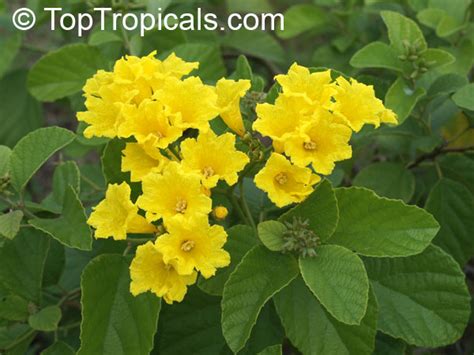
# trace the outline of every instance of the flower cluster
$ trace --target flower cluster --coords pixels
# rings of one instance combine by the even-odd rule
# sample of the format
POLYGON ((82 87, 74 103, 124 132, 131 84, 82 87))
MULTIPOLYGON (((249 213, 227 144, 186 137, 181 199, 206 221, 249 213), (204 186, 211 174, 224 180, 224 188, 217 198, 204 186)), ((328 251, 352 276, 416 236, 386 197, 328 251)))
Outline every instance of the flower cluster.
MULTIPOLYGON (((211 191, 221 180, 230 186, 237 183, 239 173, 249 161, 248 155, 235 149, 236 136, 230 132, 217 136, 211 129, 209 122, 219 115, 236 134, 243 135, 244 129, 240 108, 240 99, 251 86, 248 80, 237 81, 222 79, 214 86, 204 84, 199 77, 189 75, 199 64, 184 61, 173 54, 161 62, 153 53, 143 58, 128 56, 116 62, 112 72, 100 71, 85 84, 84 93, 87 111, 78 113, 78 120, 88 124, 84 132, 85 137, 103 137, 125 139, 126 145, 122 153, 121 171, 130 173, 130 181, 140 184, 139 197, 134 203, 131 199, 132 189, 126 182, 109 185, 104 199, 93 210, 87 222, 95 228, 95 238, 127 239, 127 233, 152 233, 157 236, 160 230, 166 231, 153 240, 139 246, 130 267, 131 281, 130 289, 134 296, 149 290, 169 303, 182 300, 189 285, 195 283, 198 271, 204 278, 212 277, 218 269, 230 264, 230 255, 223 248, 228 235, 221 225, 210 225, 208 216, 212 211, 211 191)), ((216 219, 225 218, 226 210, 222 206, 213 212, 216 219)))
POLYGON ((268 103, 258 104, 256 108, 257 118, 253 125, 253 129, 271 138, 274 150, 263 169, 254 177, 257 186, 268 193, 270 199, 279 207, 303 201, 313 190, 313 185, 321 179, 317 174, 328 175, 333 171, 336 162, 350 158, 353 154, 349 142, 353 131, 359 132, 364 124, 371 124, 377 127, 382 123, 397 123, 396 114, 383 106, 382 101, 376 98, 373 87, 360 83, 353 79, 347 80, 341 76, 333 82, 330 70, 312 73, 307 68, 294 64, 286 75, 277 75, 276 80, 281 87, 282 91, 273 104, 268 103))
MULTIPOLYGON (((228 211, 222 206, 213 207, 212 196, 214 188, 220 183, 230 187, 239 182, 239 174, 253 158, 246 172, 263 162, 267 151, 259 140, 246 132, 239 104, 251 86, 249 80, 219 80, 214 87, 203 83, 199 77, 189 75, 200 64, 186 62, 173 54, 161 62, 153 53, 143 58, 128 56, 117 61, 112 72, 100 71, 84 86, 86 111, 78 113, 78 120, 86 123, 85 137, 102 137, 124 139, 125 147, 122 153, 121 170, 130 173, 130 181, 139 186, 136 201, 132 201, 132 188, 126 182, 108 185, 105 198, 92 211, 87 223, 95 228, 95 237, 123 240, 131 233, 154 234, 153 238, 138 247, 130 267, 132 295, 150 291, 170 303, 183 300, 188 285, 195 283, 199 272, 204 279, 214 276, 217 270, 230 264, 230 255, 223 248, 228 235, 223 227, 209 222, 209 214, 216 221, 224 219, 228 211), (210 122, 219 115, 231 131, 218 135, 211 129, 210 122), (247 144, 248 154, 236 149, 236 136, 240 136, 243 144, 247 144)), ((257 118, 253 124, 254 130, 271 139, 274 150, 263 167, 255 176, 256 185, 268 193, 270 199, 279 207, 303 201, 313 190, 321 175, 330 175, 337 161, 351 158, 352 152, 349 142, 353 131, 359 131, 366 122, 378 126, 383 122, 397 123, 395 115, 376 98, 372 87, 340 77, 333 82, 330 71, 312 73, 306 68, 294 64, 286 75, 275 77, 282 90, 274 103, 260 103, 255 106, 257 118)))

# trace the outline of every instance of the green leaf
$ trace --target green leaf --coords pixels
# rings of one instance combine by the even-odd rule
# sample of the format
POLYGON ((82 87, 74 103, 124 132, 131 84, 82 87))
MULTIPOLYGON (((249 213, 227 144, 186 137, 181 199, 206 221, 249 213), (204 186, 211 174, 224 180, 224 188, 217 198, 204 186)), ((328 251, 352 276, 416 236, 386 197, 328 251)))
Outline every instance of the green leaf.
POLYGON ((368 355, 372 353, 375 341, 377 317, 377 305, 373 292, 370 292, 367 311, 360 325, 349 325, 339 322, 327 313, 304 283, 302 278, 298 278, 274 297, 275 304, 288 338, 303 354, 353 354, 368 355))
POLYGON ((129 290, 130 285, 129 266, 124 257, 117 255, 104 254, 91 261, 83 272, 81 279, 81 286, 82 294, 81 301, 82 307, 81 346, 77 355, 96 354, 128 354, 132 355, 149 354, 153 345, 153 337, 156 331, 158 316, 160 308, 160 299, 151 293, 143 294, 137 297, 132 296, 129 290))
POLYGON ((383 68, 400 72, 403 72, 404 67, 403 64, 399 58, 397 53, 394 48, 382 42, 375 41, 362 48, 353 55, 350 61, 351 65, 356 68, 383 68))
POLYGON ((122 172, 121 169, 122 152, 125 148, 126 143, 122 140, 114 139, 107 143, 101 157, 102 168, 103 174, 105 179, 108 184, 119 183, 129 180, 128 178, 128 174, 122 172))
POLYGON ((67 161, 59 164, 55 169, 53 177, 53 192, 42 201, 41 205, 47 209, 52 211, 58 214, 62 211, 65 193, 69 186, 79 195, 80 193, 80 169, 74 161, 67 161))
POLYGON ((2 37, 0 39, 0 48, 2 48, 2 51, 0 51, 0 78, 9 70, 11 64, 15 58, 21 46, 23 35, 19 32, 10 34, 6 35, 7 34, 2 33, 2 37))
POLYGON ((455 57, 447 51, 440 49, 429 48, 420 55, 420 58, 424 60, 427 64, 430 69, 453 63, 455 61, 455 57))
MULTIPOLYGON (((177 30, 170 31, 163 29, 159 31, 155 30, 146 32, 143 38, 141 38, 141 48, 140 55, 148 55, 154 51, 158 51, 159 53, 170 50, 179 45, 186 43, 187 40, 185 31, 177 30)), ((135 35, 139 37, 139 34, 135 35)))
POLYGON ((75 248, 82 250, 91 250, 92 244, 92 233, 90 228, 87 223, 87 218, 83 207, 76 193, 70 185, 66 190, 64 198, 63 209, 61 216, 53 219, 39 218, 32 219, 28 221, 30 225, 46 233, 68 247, 75 248))
POLYGON ((49 306, 42 309, 38 312, 31 315, 28 319, 28 324, 34 329, 41 331, 52 331, 56 330, 60 320, 62 316, 61 310, 58 306, 54 305, 53 306, 49 306))
POLYGON ((378 162, 370 165, 361 170, 357 175, 353 181, 353 185, 367 188, 375 191, 380 196, 389 198, 400 199, 405 202, 409 202, 413 195, 415 190, 415 178, 412 172, 404 167, 403 164, 387 162, 378 162))
POLYGON ((266 348, 262 351, 257 354, 259 355, 281 355, 282 353, 282 345, 280 344, 276 345, 273 345, 266 348))
MULTIPOLYGON (((64 271, 66 258, 65 253, 66 255, 65 247, 60 243, 54 239, 50 239, 50 246, 47 257, 45 261, 43 276, 43 288, 51 286, 58 285, 64 271)), ((70 251, 74 249, 68 249, 70 251)))
POLYGON ((474 111, 474 83, 471 83, 464 86, 458 90, 456 92, 452 97, 453 100, 456 105, 461 108, 467 110, 474 111))
MULTIPOLYGON (((222 55, 219 47, 215 44, 197 43, 184 43, 173 48, 172 50, 176 55, 189 62, 200 62, 199 69, 193 71, 193 75, 198 75, 205 81, 215 81, 226 75, 226 68, 222 59, 222 55)), ((167 52, 159 57, 161 58, 166 58, 171 52, 167 52)))
POLYGON ((61 341, 58 341, 46 349, 40 354, 43 355, 74 355, 75 353, 74 349, 73 349, 67 344, 61 341))
POLYGON ((222 303, 222 327, 224 336, 230 348, 236 353, 243 348, 249 337, 252 329, 262 308, 269 299, 298 275, 298 268, 296 260, 291 256, 270 252, 262 246, 257 246, 247 253, 229 278, 224 288, 222 303))
POLYGON ((147 3, 147 11, 151 13, 157 12, 160 11, 164 12, 168 7, 171 4, 172 0, 149 0, 147 3))
POLYGON ((30 229, 22 229, 15 239, 6 242, 0 250, 0 282, 4 287, 27 300, 39 302, 41 295, 41 290, 44 266, 49 247, 49 240, 43 233, 30 229))
POLYGON ((270 220, 262 222, 258 225, 258 235, 263 244, 271 251, 281 251, 285 243, 283 235, 287 228, 284 224, 277 221, 270 220))
POLYGON ((14 294, 10 294, 1 298, 0 303, 0 318, 15 321, 22 321, 27 319, 29 315, 29 310, 28 308, 29 302, 23 298, 14 294))
POLYGON ((315 188, 314 192, 304 201, 292 209, 281 216, 279 220, 283 222, 287 221, 291 222, 294 217, 298 217, 304 220, 309 220, 310 228, 315 231, 319 238, 323 241, 328 240, 334 232, 338 223, 339 214, 337 200, 331 184, 328 180, 322 180, 315 188))
POLYGON ((98 49, 94 47, 84 44, 71 44, 49 53, 44 56, 32 66, 28 78, 28 88, 32 95, 41 101, 53 101, 73 94, 80 91, 85 84, 87 79, 91 78, 98 70, 107 68, 107 62, 98 49))
POLYGON ((343 247, 335 245, 322 245, 317 248, 317 256, 312 258, 300 258, 299 263, 302 276, 306 284, 319 301, 332 316, 339 321, 346 324, 359 325, 365 315, 367 308, 369 289, 369 281, 362 260, 353 252, 343 247))
POLYGON ((378 333, 376 337, 376 343, 375 348, 374 355, 406 355, 406 345, 403 341, 399 339, 395 339, 386 335, 382 333, 378 333))
POLYGON ((20 192, 35 173, 54 153, 63 148, 74 140, 75 134, 68 130, 57 127, 48 127, 46 128, 41 128, 25 136, 17 143, 12 152, 10 160, 10 165, 11 181, 16 190, 20 192))
POLYGON ((417 24, 411 19, 396 12, 388 11, 382 11, 381 15, 387 27, 389 39, 392 46, 400 54, 404 54, 405 50, 404 41, 407 41, 411 45, 416 45, 420 52, 427 49, 427 44, 421 31, 417 24))
POLYGON ((53 197, 56 202, 61 206, 63 202, 68 189, 70 186, 78 195, 80 192, 80 172, 76 162, 72 161, 66 161, 57 166, 54 173, 53 178, 53 197))
POLYGON ((474 234, 474 221, 473 217, 474 205, 474 198, 470 191, 460 183, 444 178, 439 181, 430 192, 426 205, 426 209, 436 218, 441 227, 433 242, 454 257, 457 262, 462 266, 474 255, 474 241, 472 237, 474 234))
POLYGON ((363 188, 336 188, 336 194, 340 210, 340 217, 337 229, 330 241, 332 243, 341 245, 362 255, 380 257, 389 257, 414 255, 423 251, 429 244, 439 230, 439 226, 435 219, 426 211, 416 206, 405 205, 402 201, 378 197, 374 192, 363 188))
POLYGON ((398 117, 399 123, 403 123, 408 116, 409 116, 419 100, 426 95, 426 90, 420 87, 415 89, 410 88, 402 78, 398 78, 391 86, 387 92, 385 98, 385 103, 387 107, 391 109, 396 113, 398 117))
POLYGON ((36 334, 32 332, 30 327, 25 324, 17 323, 9 326, 4 326, 0 327, 0 348, 4 349, 8 347, 13 345, 13 348, 6 352, 6 355, 18 355, 27 354, 28 346, 36 334))
POLYGON ((282 47, 275 38, 268 33, 263 31, 258 31, 241 30, 237 31, 233 31, 227 35, 222 40, 222 45, 236 50, 248 55, 278 63, 284 63, 285 59, 285 53, 282 47))
MULTIPOLYGON (((220 304, 221 298, 207 295, 195 287, 190 287, 183 302, 171 305, 164 305, 160 315, 159 325, 155 340, 156 345, 151 354, 167 355, 182 354, 204 355, 211 354, 227 354, 231 353, 226 344, 220 324, 221 310, 220 304)), ((276 314, 270 302, 262 309, 247 346, 238 355, 254 354, 268 346, 282 341, 283 332, 276 314)))
POLYGON ((378 328, 385 333, 396 338, 400 338, 411 344, 424 347, 437 347, 451 344, 461 337, 463 333, 470 315, 470 296, 464 280, 464 275, 459 266, 452 258, 436 246, 430 246, 421 254, 405 258, 368 258, 364 260, 370 280, 375 292, 380 308, 378 328))
POLYGON ((441 73, 454 73, 458 74, 462 76, 468 76, 474 62, 474 42, 466 38, 467 39, 462 40, 455 46, 449 46, 441 47, 445 50, 451 53, 457 60, 453 63, 438 69, 441 73))
POLYGON ((418 20, 425 25, 436 30, 436 34, 440 37, 447 37, 454 34, 464 28, 466 24, 465 19, 466 10, 470 6, 471 2, 470 0, 461 0, 443 1, 431 0, 429 3, 429 8, 422 9, 417 15, 418 20))
POLYGON ((94 32, 89 36, 88 43, 92 46, 99 46, 107 43, 116 42, 122 42, 122 37, 118 34, 114 32, 105 30, 103 31, 99 31, 99 30, 94 32))
POLYGON ((10 148, 6 146, 0 145, 0 178, 1 178, 8 174, 9 170, 9 163, 11 154, 11 150, 10 148))
POLYGON ((2 215, 0 215, 0 236, 2 236, 9 239, 13 239, 18 233, 20 229, 20 224, 23 217, 23 211, 16 210, 2 215))
POLYGON ((152 354, 163 355, 188 354, 200 355, 219 354, 226 346, 225 339, 223 338, 220 323, 220 297, 210 296, 200 291, 194 287, 190 287, 183 302, 171 305, 163 305, 160 315, 158 331, 156 337, 156 345, 152 354))
POLYGON ((460 153, 456 153, 443 156, 439 158, 440 167, 444 176, 461 183, 465 186, 474 194, 474 158, 465 155, 460 153))
POLYGON ((322 26, 326 24, 328 19, 325 11, 318 7, 310 4, 301 4, 292 6, 284 13, 284 30, 278 27, 276 32, 277 36, 283 39, 289 39, 308 31, 322 26))
POLYGON ((276 312, 273 302, 267 302, 260 312, 256 323, 252 330, 251 335, 244 349, 238 352, 239 355, 253 355, 262 351, 267 347, 272 345, 281 344, 284 340, 285 334, 279 318, 276 312))
POLYGON ((236 225, 227 230, 228 237, 224 248, 231 256, 231 262, 229 266, 225 268, 218 269, 215 276, 209 279, 199 278, 198 285, 204 292, 212 295, 221 296, 224 290, 224 286, 230 275, 246 253, 258 243, 256 235, 251 227, 243 225, 236 225))
POLYGON ((11 147, 15 145, 19 139, 28 133, 40 127, 43 122, 42 106, 27 92, 26 85, 27 70, 20 70, 8 74, 0 80, 0 96, 2 99, 2 103, 0 106, 0 121, 2 125, 0 132, 0 142, 11 147))
POLYGON ((269 0, 255 0, 251 1, 231 0, 226 0, 228 11, 230 13, 238 12, 245 13, 263 13, 272 12, 273 8, 269 0))
POLYGON ((466 85, 468 82, 467 78, 458 74, 454 73, 448 73, 438 77, 430 86, 428 92, 428 96, 433 96, 443 94, 449 94, 456 91, 460 88, 466 85))
POLYGON ((252 80, 253 76, 252 69, 247 59, 244 55, 240 55, 237 60, 236 63, 236 67, 235 71, 231 77, 233 79, 238 80, 243 79, 252 80))

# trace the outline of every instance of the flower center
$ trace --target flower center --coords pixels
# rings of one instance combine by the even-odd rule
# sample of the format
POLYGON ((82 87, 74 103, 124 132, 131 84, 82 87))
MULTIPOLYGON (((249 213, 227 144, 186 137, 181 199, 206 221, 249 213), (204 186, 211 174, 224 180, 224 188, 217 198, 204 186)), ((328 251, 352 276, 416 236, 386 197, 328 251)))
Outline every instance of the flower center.
POLYGON ((213 176, 215 173, 213 168, 209 166, 207 166, 202 169, 202 174, 203 174, 205 178, 209 178, 213 176))
POLYGON ((312 141, 308 141, 310 142, 304 142, 303 145, 304 149, 307 150, 315 150, 317 147, 316 143, 312 141))
POLYGON ((192 240, 185 240, 181 245, 181 250, 185 252, 190 252, 195 246, 195 242, 192 240))
POLYGON ((184 213, 186 211, 187 207, 187 201, 181 198, 180 197, 177 201, 176 206, 175 208, 176 212, 180 213, 184 213))
POLYGON ((161 132, 157 131, 155 134, 155 136, 159 139, 163 138, 163 134, 161 132))
POLYGON ((282 172, 279 172, 274 178, 275 181, 280 185, 285 185, 287 182, 288 181, 288 177, 286 173, 282 172))

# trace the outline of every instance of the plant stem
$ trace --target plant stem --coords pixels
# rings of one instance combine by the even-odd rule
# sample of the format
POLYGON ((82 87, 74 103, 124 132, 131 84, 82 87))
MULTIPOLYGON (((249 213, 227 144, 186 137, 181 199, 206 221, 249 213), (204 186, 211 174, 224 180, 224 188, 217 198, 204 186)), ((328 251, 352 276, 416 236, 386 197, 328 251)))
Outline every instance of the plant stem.
POLYGON ((31 336, 36 333, 36 330, 32 329, 28 331, 28 332, 16 339, 10 344, 5 348, 3 350, 6 352, 14 348, 21 343, 26 340, 31 336))
POLYGON ((58 328, 58 331, 63 331, 78 327, 81 325, 81 321, 78 321, 76 322, 62 326, 58 328))
POLYGON ((97 191, 102 191, 103 189, 95 183, 92 180, 85 176, 81 174, 81 179, 85 182, 93 189, 97 191))
POLYGON ((444 144, 440 146, 439 146, 432 151, 428 153, 424 154, 420 156, 414 161, 408 164, 406 168, 411 169, 419 165, 423 162, 427 160, 434 160, 437 156, 450 153, 459 152, 463 152, 474 151, 474 146, 470 146, 461 148, 447 148, 444 144))
POLYGON ((71 298, 76 295, 80 294, 81 290, 79 287, 68 292, 58 301, 57 305, 60 306, 67 300, 71 298))
POLYGON ((434 160, 434 164, 439 178, 441 179, 443 178, 443 174, 440 166, 438 162, 439 161, 434 160))
POLYGON ((257 231, 257 228, 254 219, 252 215, 249 207, 245 198, 244 191, 243 179, 239 182, 240 194, 240 200, 243 207, 245 213, 246 213, 248 220, 250 223, 250 224, 255 231, 257 231))
POLYGON ((236 197, 233 193, 233 188, 231 192, 231 193, 227 195, 232 204, 234 208, 237 212, 244 223, 248 224, 251 222, 249 222, 240 205, 239 202, 236 197))
POLYGON ((128 254, 132 247, 132 243, 129 241, 127 246, 124 251, 122 255, 125 256, 128 254))

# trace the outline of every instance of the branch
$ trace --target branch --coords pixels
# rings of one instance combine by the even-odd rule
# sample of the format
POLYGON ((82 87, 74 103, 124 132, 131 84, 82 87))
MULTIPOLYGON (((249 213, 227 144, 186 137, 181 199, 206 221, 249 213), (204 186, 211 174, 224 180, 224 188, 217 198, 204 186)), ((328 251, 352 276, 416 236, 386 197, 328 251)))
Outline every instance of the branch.
POLYGON ((470 146, 459 148, 449 148, 444 146, 446 145, 441 145, 436 148, 431 152, 421 155, 414 161, 407 165, 407 168, 410 169, 414 168, 421 164, 423 162, 427 160, 433 160, 437 158, 438 156, 450 153, 474 151, 474 146, 470 146))

